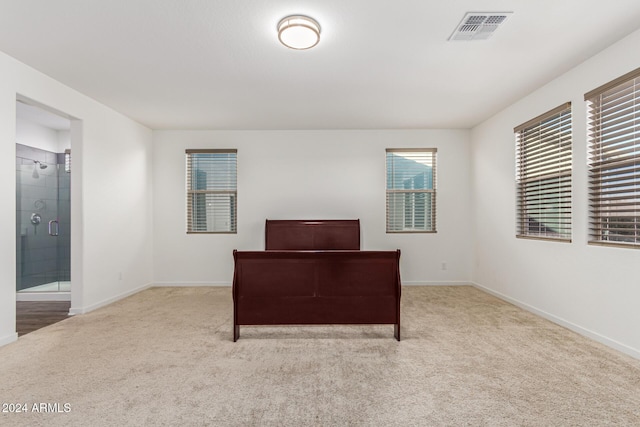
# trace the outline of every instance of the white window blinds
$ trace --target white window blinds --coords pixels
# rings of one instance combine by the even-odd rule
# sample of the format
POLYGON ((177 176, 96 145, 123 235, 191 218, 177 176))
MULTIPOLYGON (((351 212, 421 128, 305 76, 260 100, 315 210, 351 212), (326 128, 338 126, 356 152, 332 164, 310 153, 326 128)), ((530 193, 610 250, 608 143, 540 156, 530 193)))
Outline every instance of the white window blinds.
POLYGON ((187 233, 236 233, 237 229, 237 150, 186 150, 187 233))
POLYGON ((588 157, 589 181, 590 234, 589 243, 640 248, 640 68, 584 95, 588 110, 588 129, 589 151, 588 157))
POLYGON ((515 128, 516 138, 517 225, 516 230, 517 237, 528 237, 571 241, 571 197, 572 175, 572 128, 571 103, 566 103, 515 128))
POLYGON ((386 149, 386 229, 387 233, 410 232, 436 232, 436 149, 386 149))

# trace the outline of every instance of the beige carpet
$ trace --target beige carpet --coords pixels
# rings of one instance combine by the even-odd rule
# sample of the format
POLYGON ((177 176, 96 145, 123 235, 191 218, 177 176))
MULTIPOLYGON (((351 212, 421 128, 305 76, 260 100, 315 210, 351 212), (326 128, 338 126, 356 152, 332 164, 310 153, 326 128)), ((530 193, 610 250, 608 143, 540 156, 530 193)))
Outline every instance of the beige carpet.
POLYGON ((276 426, 333 425, 374 426, 563 426, 640 425, 640 362, 551 323, 471 287, 411 287, 403 289, 402 312, 403 342, 393 340, 393 326, 264 327, 242 327, 239 342, 231 342, 231 296, 229 288, 153 288, 91 313, 71 318, 22 337, 16 343, 0 348, 0 400, 4 403, 23 403, 32 411, 33 404, 50 403, 49 409, 71 412, 37 413, 0 413, 1 426, 152 426, 259 425, 276 426))

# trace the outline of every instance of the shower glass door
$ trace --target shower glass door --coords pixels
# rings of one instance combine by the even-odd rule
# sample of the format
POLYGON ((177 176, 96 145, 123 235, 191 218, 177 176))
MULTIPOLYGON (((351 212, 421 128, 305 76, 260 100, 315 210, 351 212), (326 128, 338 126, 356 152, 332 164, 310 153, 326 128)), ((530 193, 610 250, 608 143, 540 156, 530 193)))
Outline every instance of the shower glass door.
POLYGON ((16 292, 70 292, 70 174, 65 172, 64 155, 17 144, 16 171, 16 292))

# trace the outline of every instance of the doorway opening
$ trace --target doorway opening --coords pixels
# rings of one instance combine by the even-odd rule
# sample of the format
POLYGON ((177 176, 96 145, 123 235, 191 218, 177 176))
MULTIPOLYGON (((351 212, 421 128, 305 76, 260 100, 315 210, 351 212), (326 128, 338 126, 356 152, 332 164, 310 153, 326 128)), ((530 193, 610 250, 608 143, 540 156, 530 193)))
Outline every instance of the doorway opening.
POLYGON ((18 96, 16 103, 16 301, 71 301, 71 118, 18 96))

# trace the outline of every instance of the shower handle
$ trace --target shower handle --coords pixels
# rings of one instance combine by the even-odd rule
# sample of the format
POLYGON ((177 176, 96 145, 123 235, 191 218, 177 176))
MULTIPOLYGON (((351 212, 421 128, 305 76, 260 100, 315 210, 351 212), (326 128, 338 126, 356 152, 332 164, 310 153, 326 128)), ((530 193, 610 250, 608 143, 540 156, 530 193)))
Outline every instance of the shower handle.
POLYGON ((50 236, 58 236, 59 234, 59 224, 57 220, 52 220, 48 222, 48 232, 50 236), (55 224, 55 233, 53 230, 53 224, 55 224))

